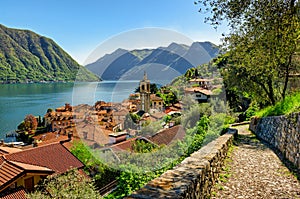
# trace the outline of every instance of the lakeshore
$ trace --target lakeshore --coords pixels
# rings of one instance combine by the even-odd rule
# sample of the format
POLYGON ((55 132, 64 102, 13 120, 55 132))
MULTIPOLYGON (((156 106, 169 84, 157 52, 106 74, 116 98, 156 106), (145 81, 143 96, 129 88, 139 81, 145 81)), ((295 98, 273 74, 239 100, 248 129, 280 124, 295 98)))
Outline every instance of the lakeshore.
POLYGON ((79 83, 75 85, 74 83, 62 83, 40 84, 2 84, 0 88, 0 119, 1 123, 0 130, 0 138, 6 140, 6 134, 9 134, 15 130, 17 126, 24 118, 28 114, 44 116, 48 108, 52 108, 54 109, 63 105, 67 102, 71 102, 74 105, 82 103, 93 105, 96 100, 111 101, 117 102, 127 98, 129 94, 133 92, 138 85, 138 81, 101 81, 103 82, 83 83, 79 83), (92 91, 88 97, 82 96, 76 93, 81 90, 92 91), (92 99, 85 99, 91 96, 93 96, 92 99))

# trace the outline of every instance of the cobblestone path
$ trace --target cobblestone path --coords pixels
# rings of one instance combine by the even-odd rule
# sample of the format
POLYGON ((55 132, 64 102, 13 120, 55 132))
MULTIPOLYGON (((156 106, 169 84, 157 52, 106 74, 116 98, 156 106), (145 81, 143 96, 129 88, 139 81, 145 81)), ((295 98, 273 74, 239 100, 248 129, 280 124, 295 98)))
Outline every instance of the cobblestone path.
POLYGON ((225 165, 220 175, 219 182, 214 187, 212 191, 212 199, 222 199, 226 198, 235 199, 242 199, 246 198, 257 199, 300 199, 300 183, 296 178, 281 161, 273 151, 256 138, 248 129, 248 125, 246 125, 237 127, 239 133, 239 137, 230 155, 230 158, 225 161, 225 165))

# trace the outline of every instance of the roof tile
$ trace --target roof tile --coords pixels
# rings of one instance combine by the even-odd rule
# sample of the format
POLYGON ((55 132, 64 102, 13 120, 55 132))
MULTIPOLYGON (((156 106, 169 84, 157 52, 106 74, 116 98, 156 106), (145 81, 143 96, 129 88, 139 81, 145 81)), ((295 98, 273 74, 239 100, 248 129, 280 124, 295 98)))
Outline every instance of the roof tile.
POLYGON ((174 127, 163 130, 157 133, 148 139, 151 141, 159 145, 165 144, 166 145, 170 144, 171 143, 176 140, 181 140, 183 139, 185 135, 185 131, 183 127, 181 126, 174 126, 174 127))
POLYGON ((11 190, 10 190, 0 193, 0 199, 27 199, 26 194, 26 192, 24 188, 22 187, 18 187, 18 188, 11 190))
POLYGON ((38 147, 21 151, 21 152, 12 153, 12 154, 5 155, 5 158, 10 161, 13 161, 28 164, 34 165, 42 167, 46 167, 52 170, 57 174, 63 173, 67 171, 72 168, 82 168, 84 165, 72 154, 62 145, 59 143, 53 143, 55 144, 51 144, 38 147))

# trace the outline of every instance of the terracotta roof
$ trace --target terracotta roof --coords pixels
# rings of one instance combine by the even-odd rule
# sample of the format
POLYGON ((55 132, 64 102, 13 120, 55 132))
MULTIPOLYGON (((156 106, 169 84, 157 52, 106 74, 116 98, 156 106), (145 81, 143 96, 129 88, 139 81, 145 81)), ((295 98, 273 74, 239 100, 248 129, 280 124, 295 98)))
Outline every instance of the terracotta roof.
POLYGON ((0 147, 0 155, 3 154, 7 154, 16 152, 21 151, 22 151, 22 149, 11 147, 0 147))
POLYGON ((23 163, 11 161, 10 162, 19 167, 25 170, 34 171, 49 172, 50 172, 50 174, 54 172, 52 170, 45 167, 42 167, 30 164, 23 163))
POLYGON ((101 128, 101 126, 97 124, 85 124, 83 123, 76 126, 76 129, 80 138, 82 138, 82 139, 92 141, 101 145, 104 145, 109 143, 109 137, 108 135, 113 132, 103 128, 101 128), (84 134, 86 133, 86 139, 84 138, 84 134))
POLYGON ((26 191, 25 191, 24 187, 20 187, 10 190, 0 193, 0 199, 27 199, 26 195, 26 191))
POLYGON ((181 126, 174 126, 176 127, 169 128, 161 131, 157 133, 148 139, 158 145, 162 145, 163 144, 167 145, 171 143, 176 140, 181 140, 183 139, 185 135, 185 131, 183 127, 181 126))
POLYGON ((113 145, 110 147, 113 151, 131 151, 133 150, 132 146, 135 141, 138 138, 132 138, 130 139, 129 139, 120 143, 113 145))
POLYGON ((163 112, 155 112, 157 113, 153 113, 150 115, 156 119, 161 119, 162 118, 167 114, 163 112))
POLYGON ((178 111, 182 110, 175 107, 171 106, 172 107, 167 107, 165 110, 166 115, 167 114, 173 111, 178 111))
POLYGON ((5 186, 11 182, 12 182, 13 179, 19 176, 21 176, 24 171, 25 170, 9 162, 5 161, 6 160, 2 157, 0 157, 0 187, 5 186))
POLYGON ((162 101, 164 100, 160 97, 156 96, 156 94, 151 94, 150 99, 153 101, 162 101))
POLYGON ((195 78, 188 81, 191 82, 209 82, 214 80, 212 79, 198 78, 195 78))
POLYGON ((186 87, 185 92, 190 93, 201 93, 207 95, 211 95, 213 94, 212 91, 205 89, 204 89, 200 87, 193 87, 191 88, 187 88, 186 87))
POLYGON ((58 143, 62 141, 67 141, 69 139, 67 135, 61 135, 53 132, 49 132, 49 133, 42 134, 32 137, 37 140, 38 140, 38 146, 41 146, 53 143, 58 143))
POLYGON ((17 162, 28 164, 37 165, 35 166, 45 167, 52 170, 57 174, 63 173, 67 171, 72 168, 82 168, 84 165, 72 154, 62 145, 59 143, 53 143, 55 144, 51 144, 38 147, 30 149, 24 150, 23 151, 10 154, 4 156, 7 160, 17 162))

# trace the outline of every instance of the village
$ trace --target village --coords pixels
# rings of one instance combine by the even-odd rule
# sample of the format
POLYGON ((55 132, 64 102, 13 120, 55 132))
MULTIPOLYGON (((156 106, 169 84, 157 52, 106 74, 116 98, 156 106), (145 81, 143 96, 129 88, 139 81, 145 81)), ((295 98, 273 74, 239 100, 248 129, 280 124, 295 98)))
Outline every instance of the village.
MULTIPOLYGON (((104 154, 108 150, 113 152, 115 157, 119 151, 126 151, 133 152, 133 145, 136 140, 141 140, 152 143, 156 145, 168 145, 174 141, 183 139, 185 135, 185 130, 180 124, 180 116, 185 105, 169 88, 159 88, 160 95, 155 91, 151 91, 151 83, 145 72, 143 79, 139 83, 138 92, 130 95, 129 98, 120 103, 97 101, 94 106, 83 104, 73 106, 68 103, 61 107, 56 108, 55 110, 49 109, 43 118, 43 122, 40 122, 47 131, 43 133, 37 133, 31 131, 32 144, 22 146, 1 142, 0 151, 0 193, 5 195, 24 194, 34 190, 34 186, 42 179, 50 175, 62 174, 66 172, 71 168, 77 168, 83 174, 84 164, 73 155, 70 150, 74 142, 81 141, 91 148, 102 150, 104 154), (156 132, 149 132, 143 128, 156 122, 162 127, 156 132), (164 96, 170 96, 167 101, 164 96)), ((190 96, 198 103, 208 102, 214 95, 213 90, 220 87, 212 85, 213 79, 205 79, 197 77, 188 80, 188 84, 183 90, 185 96, 190 96)))

